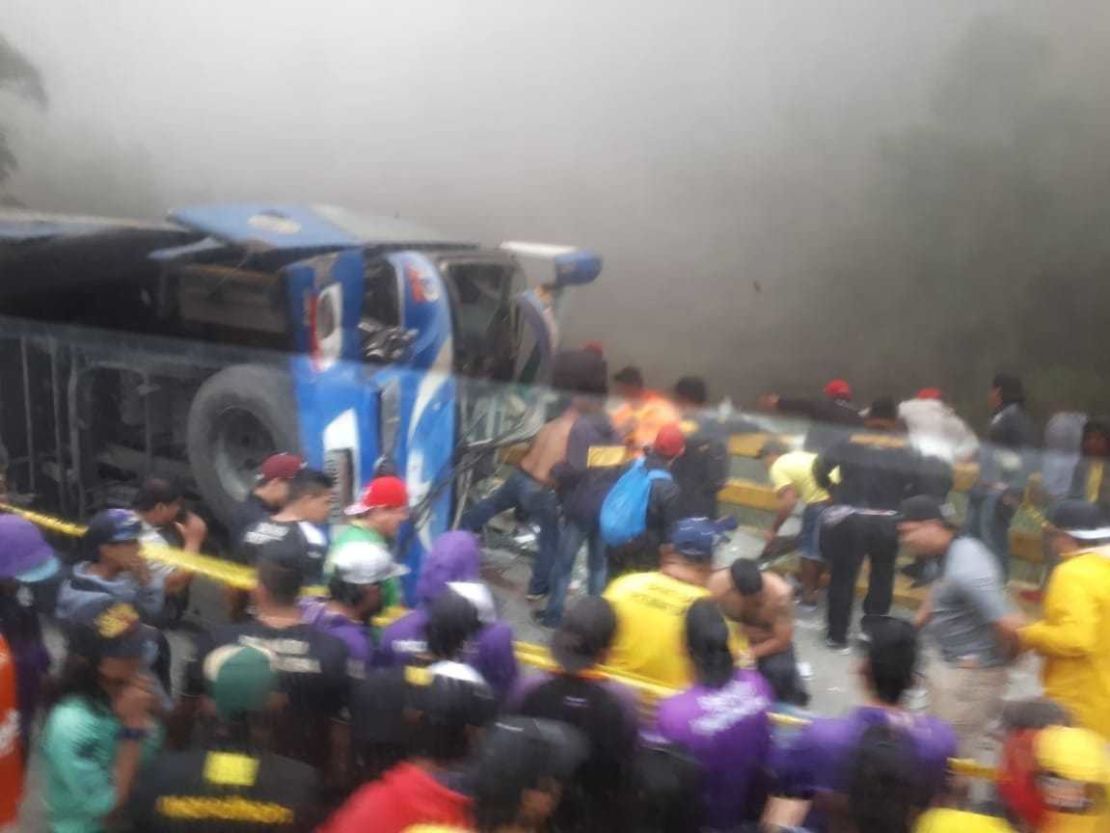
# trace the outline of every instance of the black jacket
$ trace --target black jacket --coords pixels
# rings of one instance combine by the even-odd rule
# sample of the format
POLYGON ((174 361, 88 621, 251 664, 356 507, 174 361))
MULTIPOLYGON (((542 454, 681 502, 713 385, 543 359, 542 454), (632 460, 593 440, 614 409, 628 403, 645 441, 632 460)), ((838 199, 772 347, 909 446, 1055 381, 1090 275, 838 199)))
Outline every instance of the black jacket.
POLYGON ((295 833, 314 829, 322 819, 322 787, 317 770, 306 764, 267 752, 229 747, 224 749, 199 749, 163 754, 140 771, 127 810, 134 830, 143 833, 186 833, 197 830, 249 833, 263 829, 280 833, 295 833), (245 758, 256 766, 249 785, 213 783, 220 773, 210 766, 210 751, 222 752, 226 755, 245 758), (231 803, 238 812, 227 816, 226 809, 231 803))
POLYGON ((717 518, 718 514, 718 493, 727 482, 729 471, 729 460, 727 444, 727 435, 720 423, 710 419, 697 420, 695 431, 686 437, 686 452, 672 463, 671 472, 679 491, 677 513, 678 518, 695 517, 717 518))
POLYGON ((811 421, 804 444, 805 451, 821 454, 849 435, 854 429, 863 425, 863 420, 859 413, 851 403, 843 400, 795 398, 779 398, 777 409, 783 413, 806 417, 811 421))
MULTIPOLYGON (((674 481, 672 473, 672 478, 660 478, 652 481, 647 513, 645 534, 653 539, 654 549, 668 540, 675 524, 683 517, 680 513, 681 506, 679 485, 674 481)), ((667 469, 666 462, 649 452, 645 458, 645 469, 667 469)))
POLYGON ((620 463, 624 455, 624 443, 606 413, 599 411, 580 415, 575 421, 569 435, 565 460, 552 467, 551 475, 563 510, 568 518, 583 525, 592 526, 598 522, 601 506, 607 493, 621 472, 620 463))
POLYGON ((1089 476, 1093 464, 1101 463, 1103 467, 1103 474, 1096 498, 1094 502, 1105 507, 1110 506, 1110 460, 1101 458, 1083 456, 1075 466, 1069 497, 1085 501, 1088 499, 1087 490, 1089 476))
POLYGON ((1002 406, 992 417, 986 436, 987 443, 983 446, 980 456, 980 480, 994 482, 1005 482, 1015 486, 1023 486, 1031 473, 1036 469, 1036 454, 1037 438, 1034 423, 1022 404, 1015 402, 1002 406))
POLYGON ((865 509, 895 511, 906 498, 921 494, 932 494, 944 500, 951 486, 951 469, 934 458, 924 458, 915 451, 904 434, 863 429, 844 439, 819 456, 814 465, 814 475, 818 484, 830 492, 835 503, 865 509), (832 482, 831 473, 839 468, 838 482, 832 482))

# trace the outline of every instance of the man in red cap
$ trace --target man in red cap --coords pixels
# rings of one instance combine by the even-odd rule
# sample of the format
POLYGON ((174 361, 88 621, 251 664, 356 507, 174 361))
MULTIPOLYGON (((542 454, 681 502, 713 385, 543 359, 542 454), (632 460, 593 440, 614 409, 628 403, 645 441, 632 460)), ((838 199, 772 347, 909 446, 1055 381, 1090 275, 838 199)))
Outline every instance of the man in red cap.
POLYGON ((924 455, 937 458, 950 465, 960 462, 973 462, 978 453, 979 441, 970 428, 944 400, 942 391, 937 387, 921 388, 913 398, 901 402, 898 407, 898 416, 906 426, 912 443, 924 455))
POLYGON ((610 580, 628 573, 652 571, 659 565, 661 545, 668 540, 671 531, 680 518, 680 491, 670 474, 670 466, 684 453, 686 446, 685 437, 678 423, 668 423, 659 430, 652 444, 646 449, 643 464, 644 470, 666 472, 666 476, 657 477, 651 481, 644 532, 626 543, 610 547, 608 553, 610 580))
MULTIPOLYGON (((357 502, 343 510, 350 524, 334 538, 329 556, 329 561, 339 550, 352 543, 369 543, 389 551, 401 526, 409 519, 409 505, 407 489, 404 481, 395 476, 379 476, 370 481, 357 502)), ((382 597, 383 607, 387 608, 401 603, 400 590, 395 579, 391 579, 383 585, 382 597)))
POLYGON ((776 393, 768 393, 760 397, 759 407, 766 410, 805 417, 811 421, 804 445, 806 451, 819 454, 824 452, 851 433, 851 428, 862 426, 863 420, 857 408, 852 404, 853 392, 849 383, 843 379, 837 378, 828 382, 823 389, 824 398, 820 399, 782 397, 776 393))
POLYGON ((283 452, 269 456, 261 463, 254 487, 245 499, 234 508, 229 526, 232 542, 240 542, 245 531, 259 522, 267 519, 285 507, 289 499, 290 484, 293 478, 304 466, 302 458, 295 454, 283 452))
POLYGON ((853 396, 853 392, 849 383, 843 379, 838 378, 829 381, 825 386, 823 391, 826 398, 833 401, 841 401, 850 402, 853 396))

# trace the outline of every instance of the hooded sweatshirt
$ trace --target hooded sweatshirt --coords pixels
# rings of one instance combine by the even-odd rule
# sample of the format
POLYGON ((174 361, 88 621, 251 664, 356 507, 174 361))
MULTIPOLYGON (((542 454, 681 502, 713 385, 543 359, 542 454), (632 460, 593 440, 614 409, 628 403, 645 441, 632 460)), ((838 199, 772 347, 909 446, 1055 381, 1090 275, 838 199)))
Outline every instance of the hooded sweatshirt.
POLYGON ((469 826, 471 799, 448 788, 422 769, 408 762, 397 765, 386 773, 380 781, 373 782, 361 788, 320 828, 321 833, 362 833, 367 830, 376 833, 402 833, 415 825, 427 824, 469 826))
MULTIPOLYGON (((418 607, 387 627, 382 634, 378 651, 374 659, 374 666, 406 665, 426 658, 427 647, 425 632, 430 604, 447 590, 449 583, 480 581, 480 554, 477 539, 471 532, 453 531, 440 535, 426 557, 416 587, 418 607)), ((512 629, 504 622, 496 621, 486 625, 480 630, 467 654, 467 660, 482 676, 501 700, 510 692, 518 676, 518 667, 513 648, 512 629)))
POLYGON ((122 572, 113 579, 106 579, 89 571, 90 563, 81 563, 74 566, 72 574, 61 586, 57 601, 56 614, 59 619, 68 624, 89 621, 89 610, 97 610, 106 596, 117 602, 132 604, 145 619, 157 617, 162 611, 164 600, 163 576, 153 573, 146 585, 140 585, 130 572, 122 572))

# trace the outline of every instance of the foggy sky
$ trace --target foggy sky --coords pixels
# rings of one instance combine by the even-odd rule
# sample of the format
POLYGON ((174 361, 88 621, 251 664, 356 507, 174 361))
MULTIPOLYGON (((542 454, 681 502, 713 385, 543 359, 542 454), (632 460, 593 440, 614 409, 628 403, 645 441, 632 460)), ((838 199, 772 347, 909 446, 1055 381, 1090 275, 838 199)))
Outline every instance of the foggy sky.
MULTIPOLYGON (((356 2, 285 0, 96 0, 6 0, 0 31, 40 67, 50 100, 45 111, 0 98, 22 166, 10 189, 36 207, 116 213, 204 201, 275 199, 334 203, 369 212, 396 214, 493 243, 509 239, 581 244, 601 251, 607 265, 597 285, 575 296, 567 340, 601 339, 615 365, 635 360, 660 387, 686 371, 707 373, 718 392, 749 396, 790 370, 792 311, 806 304, 824 248, 856 224, 877 145, 890 133, 935 117, 936 76, 974 19, 1012 13, 1049 39, 1076 38, 1086 49, 1110 39, 1095 3, 1053 4, 949 0, 909 3, 874 0, 599 2, 560 1, 356 2)), ((843 369, 831 353, 797 372, 807 383, 843 369)), ((1087 77, 1082 55, 1066 53, 1055 70, 1061 79, 1087 77)))

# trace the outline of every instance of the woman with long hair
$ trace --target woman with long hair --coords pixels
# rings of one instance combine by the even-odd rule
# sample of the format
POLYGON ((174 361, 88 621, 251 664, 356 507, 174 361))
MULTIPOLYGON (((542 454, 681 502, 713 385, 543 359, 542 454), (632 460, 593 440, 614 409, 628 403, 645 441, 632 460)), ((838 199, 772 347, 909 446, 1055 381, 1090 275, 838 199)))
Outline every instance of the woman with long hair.
POLYGON ((66 661, 46 697, 50 708, 43 733, 42 748, 46 776, 45 801, 51 830, 60 833, 98 833, 106 827, 110 818, 126 803, 142 759, 150 757, 160 744, 160 732, 154 718, 157 699, 155 681, 143 670, 145 640, 137 611, 130 604, 107 601, 88 623, 76 626, 70 631, 66 661))
POLYGON ((686 748, 703 768, 702 797, 705 824, 709 829, 732 830, 744 821, 758 818, 765 795, 763 766, 770 752, 771 730, 768 712, 774 696, 770 686, 757 671, 735 668, 735 659, 729 644, 729 629, 718 607, 709 598, 693 602, 687 612, 685 622, 685 643, 696 681, 691 688, 660 703, 657 712, 656 732, 664 739, 686 748))

